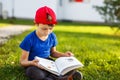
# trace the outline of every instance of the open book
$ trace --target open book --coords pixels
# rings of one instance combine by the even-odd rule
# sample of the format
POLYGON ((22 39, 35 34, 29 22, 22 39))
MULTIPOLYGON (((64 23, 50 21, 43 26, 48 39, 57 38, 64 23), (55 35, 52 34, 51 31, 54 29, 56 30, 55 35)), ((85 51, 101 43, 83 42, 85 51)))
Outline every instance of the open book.
POLYGON ((36 57, 34 58, 39 60, 38 65, 42 66, 44 69, 56 75, 61 76, 59 75, 64 75, 70 71, 78 68, 83 66, 83 64, 78 60, 74 57, 61 57, 56 59, 55 61, 46 59, 45 58, 41 58, 36 56, 36 57))

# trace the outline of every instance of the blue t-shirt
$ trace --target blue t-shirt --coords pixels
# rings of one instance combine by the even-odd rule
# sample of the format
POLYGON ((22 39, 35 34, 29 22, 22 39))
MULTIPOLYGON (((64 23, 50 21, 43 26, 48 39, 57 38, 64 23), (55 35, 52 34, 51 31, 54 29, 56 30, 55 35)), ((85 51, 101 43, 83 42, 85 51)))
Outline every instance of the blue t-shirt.
POLYGON ((45 41, 43 41, 37 37, 36 32, 37 31, 34 31, 32 32, 24 38, 25 39, 21 42, 20 47, 21 48, 24 50, 28 51, 29 53, 29 60, 33 60, 35 56, 38 56, 44 58, 48 58, 50 55, 50 49, 55 46, 57 45, 57 41, 56 36, 52 31, 51 35, 50 33, 48 37, 45 41))

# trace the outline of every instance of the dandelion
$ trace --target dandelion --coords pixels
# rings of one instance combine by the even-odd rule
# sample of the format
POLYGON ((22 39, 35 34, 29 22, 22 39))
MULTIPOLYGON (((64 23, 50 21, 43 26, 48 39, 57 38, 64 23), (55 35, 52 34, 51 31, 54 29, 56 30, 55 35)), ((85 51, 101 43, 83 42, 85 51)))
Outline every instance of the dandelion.
POLYGON ((120 56, 117 58, 120 59, 120 56))
POLYGON ((11 62, 11 64, 14 64, 14 62, 11 62))

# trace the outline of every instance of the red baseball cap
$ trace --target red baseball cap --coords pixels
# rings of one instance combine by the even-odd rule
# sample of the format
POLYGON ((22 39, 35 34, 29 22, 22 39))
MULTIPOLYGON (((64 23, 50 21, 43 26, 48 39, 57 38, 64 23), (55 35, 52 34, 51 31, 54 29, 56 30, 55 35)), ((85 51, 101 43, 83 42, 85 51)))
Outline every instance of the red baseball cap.
POLYGON ((36 12, 35 19, 35 23, 40 24, 38 23, 47 24, 56 24, 57 22, 55 12, 50 8, 46 6, 39 8, 36 12))

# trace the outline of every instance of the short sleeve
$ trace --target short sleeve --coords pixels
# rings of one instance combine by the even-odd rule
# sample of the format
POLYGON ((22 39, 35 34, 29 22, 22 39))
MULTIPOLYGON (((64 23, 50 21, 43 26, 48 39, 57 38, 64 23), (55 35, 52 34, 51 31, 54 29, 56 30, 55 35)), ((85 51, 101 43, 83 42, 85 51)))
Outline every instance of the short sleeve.
POLYGON ((25 39, 20 43, 19 47, 24 50, 29 51, 30 51, 31 45, 31 41, 29 37, 25 37, 25 39))

